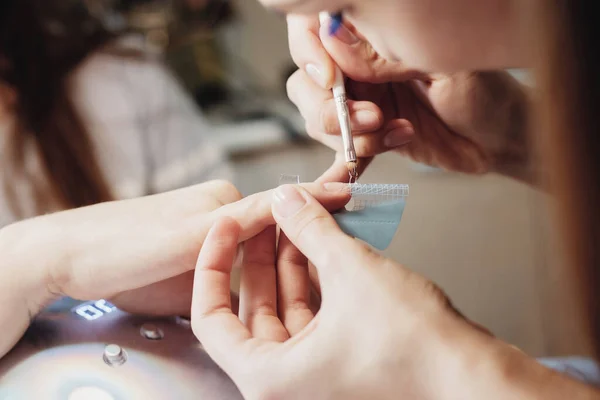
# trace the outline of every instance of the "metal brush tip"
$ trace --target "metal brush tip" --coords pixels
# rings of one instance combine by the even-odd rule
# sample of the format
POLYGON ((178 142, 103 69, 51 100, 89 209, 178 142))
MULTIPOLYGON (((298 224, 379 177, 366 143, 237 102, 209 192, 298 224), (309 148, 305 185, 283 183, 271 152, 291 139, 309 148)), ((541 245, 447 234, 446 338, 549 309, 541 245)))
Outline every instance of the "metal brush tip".
POLYGON ((355 161, 350 161, 346 163, 347 168, 349 172, 351 182, 356 182, 356 181, 358 177, 358 169, 357 171, 358 163, 355 161))

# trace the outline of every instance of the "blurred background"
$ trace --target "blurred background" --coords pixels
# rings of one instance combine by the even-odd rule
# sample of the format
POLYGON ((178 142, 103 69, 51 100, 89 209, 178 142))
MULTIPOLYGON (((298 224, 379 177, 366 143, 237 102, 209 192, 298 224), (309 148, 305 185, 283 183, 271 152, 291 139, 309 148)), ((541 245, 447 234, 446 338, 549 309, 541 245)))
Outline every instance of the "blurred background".
MULTIPOLYGON (((181 141, 183 147, 197 146, 197 135, 223 153, 226 174, 245 195, 275 187, 281 174, 298 174, 304 182, 317 178, 334 160, 332 151, 309 140, 303 132, 304 123, 285 95, 285 82, 294 69, 288 52, 285 18, 268 12, 253 0, 79 0, 94 17, 101 21, 106 29, 126 38, 167 68, 182 90, 171 93, 161 82, 169 79, 148 75, 119 73, 111 78, 102 77, 102 86, 113 79, 120 88, 128 80, 139 82, 148 97, 160 101, 171 96, 186 98, 197 113, 185 127, 181 141)), ((412 163, 393 154, 378 157, 362 178, 361 182, 410 184, 410 197, 398 232, 386 255, 430 278, 440 285, 465 315, 489 328, 498 336, 535 356, 586 353, 588 349, 576 321, 580 318, 570 302, 565 276, 560 276, 561 246, 550 223, 553 205, 545 195, 518 183, 495 175, 476 177, 450 173, 412 163), (547 295, 552 291, 562 292, 565 296, 547 295)), ((97 94, 98 86, 88 90, 94 109, 114 109, 114 98, 97 94)), ((173 183, 151 185, 157 191, 196 182, 197 177, 190 180, 172 178, 173 183)), ((123 197, 145 194, 150 191, 122 190, 123 197)), ((123 188, 136 187, 136 176, 131 176, 123 188)), ((169 138, 166 128, 162 125, 157 135, 169 138)), ((188 161, 185 168, 203 168, 200 164, 188 161)), ((169 177, 177 176, 179 166, 170 169, 169 177)), ((147 126, 157 123, 148 113, 147 126)), ((200 158, 209 156, 201 153, 192 153, 200 158)), ((115 108, 115 113, 122 112, 124 106, 115 108)), ((171 162, 178 165, 177 154, 171 162)))

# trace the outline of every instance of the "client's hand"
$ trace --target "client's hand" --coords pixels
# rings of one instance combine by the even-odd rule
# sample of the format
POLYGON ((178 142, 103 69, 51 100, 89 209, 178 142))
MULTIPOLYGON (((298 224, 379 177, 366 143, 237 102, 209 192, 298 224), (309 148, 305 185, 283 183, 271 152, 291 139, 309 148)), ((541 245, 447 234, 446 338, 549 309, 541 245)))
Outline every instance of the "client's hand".
MULTIPOLYGON (((193 270, 198 252, 208 231, 216 219, 225 216, 235 218, 244 229, 239 241, 250 238, 269 224, 273 224, 271 209, 271 192, 260 193, 241 200, 238 191, 228 182, 215 181, 184 189, 143 198, 107 203, 26 220, 0 230, 0 325, 7 327, 0 338, 0 357, 11 348, 27 327, 30 319, 50 301, 60 296, 68 296, 83 300, 104 298, 112 300, 121 308, 129 311, 165 315, 172 314, 187 315, 190 311, 193 270)), ((339 191, 328 192, 317 184, 306 184, 307 190, 333 209, 343 207, 349 196, 339 191)))
MULTIPOLYGON (((232 377, 246 399, 431 398, 441 394, 454 398, 468 398, 457 395, 454 378, 477 379, 488 374, 494 364, 486 354, 499 347, 495 339, 475 328, 456 313, 441 290, 424 278, 377 254, 342 232, 327 211, 303 188, 283 185, 275 193, 273 212, 282 232, 277 250, 274 227, 269 227, 245 243, 239 318, 232 312, 229 291, 230 274, 238 242, 246 238, 245 229, 233 219, 222 219, 213 226, 200 253, 196 269, 191 326, 208 353, 232 377), (315 264, 320 276, 323 301, 317 316, 309 308, 308 259, 315 264), (469 371, 469 362, 485 365, 478 371, 469 371)), ((507 345, 502 351, 512 352, 507 345)))

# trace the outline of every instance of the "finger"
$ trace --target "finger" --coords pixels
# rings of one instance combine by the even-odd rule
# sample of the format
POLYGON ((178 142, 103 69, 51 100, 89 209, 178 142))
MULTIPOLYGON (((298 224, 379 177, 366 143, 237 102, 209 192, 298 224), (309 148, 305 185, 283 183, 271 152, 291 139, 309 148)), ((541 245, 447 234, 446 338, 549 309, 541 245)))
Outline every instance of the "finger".
MULTIPOLYGON (((336 106, 331 90, 323 89, 313 82, 304 71, 298 70, 288 79, 287 90, 288 96, 298 109, 308 125, 316 128, 320 132, 340 135, 340 128, 336 106)), ((381 128, 384 121, 383 113, 377 105, 371 102, 348 100, 352 132, 356 133, 371 132, 381 128)))
POLYGON ((228 204, 239 200, 243 197, 237 188, 236 188, 234 184, 225 180, 213 180, 204 183, 206 192, 212 194, 221 205, 228 204))
POLYGON ((289 47, 292 58, 299 68, 307 72, 314 82, 324 89, 331 89, 335 79, 335 65, 322 44, 319 35, 319 22, 318 17, 314 16, 294 15, 288 15, 287 19, 289 47))
POLYGON ((225 369, 230 365, 229 360, 234 357, 239 357, 243 351, 243 343, 252 337, 250 332, 232 311, 230 292, 230 281, 232 264, 235 256, 240 230, 240 226, 233 220, 229 218, 219 219, 211 229, 199 254, 195 272, 191 318, 193 331, 211 357, 225 369))
POLYGON ((363 82, 380 83, 426 78, 426 75, 413 69, 408 68, 401 62, 387 60, 376 52, 369 42, 355 34, 346 21, 336 32, 334 36, 330 34, 331 18, 320 29, 319 36, 324 47, 330 56, 345 74, 352 79, 363 82))
POLYGON ((286 234, 292 243, 312 262, 318 270, 323 292, 328 283, 345 273, 353 273, 356 266, 361 265, 370 265, 374 260, 374 253, 368 250, 367 247, 343 233, 329 212, 320 205, 308 192, 298 185, 286 185, 278 187, 274 195, 273 214, 282 231, 286 234))
MULTIPOLYGON (((408 120, 402 119, 396 119, 387 124, 385 130, 376 132, 353 136, 353 142, 356 154, 358 158, 370 157, 390 151, 397 150, 401 147, 411 142, 415 137, 415 132, 413 126, 408 120)), ((338 136, 311 133, 311 128, 308 131, 311 137, 316 137, 318 141, 339 153, 344 153, 342 138, 338 136)))
MULTIPOLYGON (((212 212, 208 215, 203 215, 185 222, 190 226, 191 234, 195 233, 200 244, 205 239, 203 234, 207 229, 201 226, 211 224, 223 217, 229 217, 235 219, 241 227, 239 239, 240 243, 245 241, 263 231, 267 226, 276 224, 271 209, 274 190, 270 190, 249 196, 237 202, 226 205, 212 212)), ((342 190, 342 186, 331 188, 325 188, 321 183, 307 183, 301 185, 319 202, 328 210, 333 211, 340 209, 350 200, 350 194, 342 190)))
MULTIPOLYGON (((348 182, 350 177, 347 164, 342 153, 338 152, 336 154, 334 162, 331 167, 316 180, 317 183, 340 182, 348 182)), ((358 176, 361 176, 372 161, 374 157, 370 157, 366 158, 359 158, 357 161, 357 170, 358 176)))
POLYGON ((289 336, 277 314, 277 282, 275 265, 276 259, 276 251, 275 247, 276 232, 275 225, 271 225, 254 237, 248 240, 245 244, 244 260, 241 273, 240 296, 240 319, 248 328, 254 337, 281 342, 287 340, 289 336))
POLYGON ((300 332, 313 318, 313 314, 310 308, 311 292, 311 282, 308 269, 308 260, 289 240, 283 232, 279 238, 278 252, 277 257, 277 272, 278 306, 279 314, 287 332, 292 336, 300 332))

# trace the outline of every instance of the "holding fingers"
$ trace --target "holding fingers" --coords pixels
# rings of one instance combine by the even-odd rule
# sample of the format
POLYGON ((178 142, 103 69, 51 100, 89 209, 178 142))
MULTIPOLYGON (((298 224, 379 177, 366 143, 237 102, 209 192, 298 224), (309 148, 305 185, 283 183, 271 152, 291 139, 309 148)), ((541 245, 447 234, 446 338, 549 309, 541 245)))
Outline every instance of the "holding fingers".
MULTIPOLYGON (((527 122, 528 100, 525 88, 504 71, 428 75, 406 67, 402 62, 382 57, 348 20, 333 36, 329 34, 328 25, 318 28, 317 16, 301 16, 289 15, 288 20, 290 50, 299 70, 288 81, 288 95, 306 120, 306 128, 309 135, 337 152, 341 151, 341 141, 333 99, 329 91, 334 77, 333 63, 338 64, 347 78, 346 87, 351 100, 349 103, 357 157, 368 158, 387 151, 395 151, 416 161, 450 170, 471 173, 498 172, 524 179, 529 179, 530 162, 527 141, 527 122)), ((345 179, 337 162, 320 180, 345 179)))
MULTIPOLYGON (((232 312, 228 292, 231 267, 242 228, 232 219, 219 219, 211 229, 198 258, 192 313, 192 327, 206 350, 234 381, 244 396, 249 399, 274 398, 296 399, 319 398, 370 398, 393 399, 404 396, 416 398, 436 398, 432 391, 443 393, 452 382, 438 378, 461 357, 463 340, 482 347, 482 352, 477 356, 483 359, 496 344, 493 340, 468 324, 452 309, 442 292, 433 284, 399 265, 382 257, 342 232, 329 212, 301 186, 285 185, 273 192, 272 213, 282 232, 276 252, 274 231, 269 227, 245 242, 246 253, 241 292, 240 318, 232 312), (316 316, 308 307, 310 280, 308 270, 309 260, 318 269, 324 301, 316 316), (440 383, 433 389, 427 384, 432 380, 440 383)), ((472 379, 472 370, 455 371, 465 379, 472 379)))

